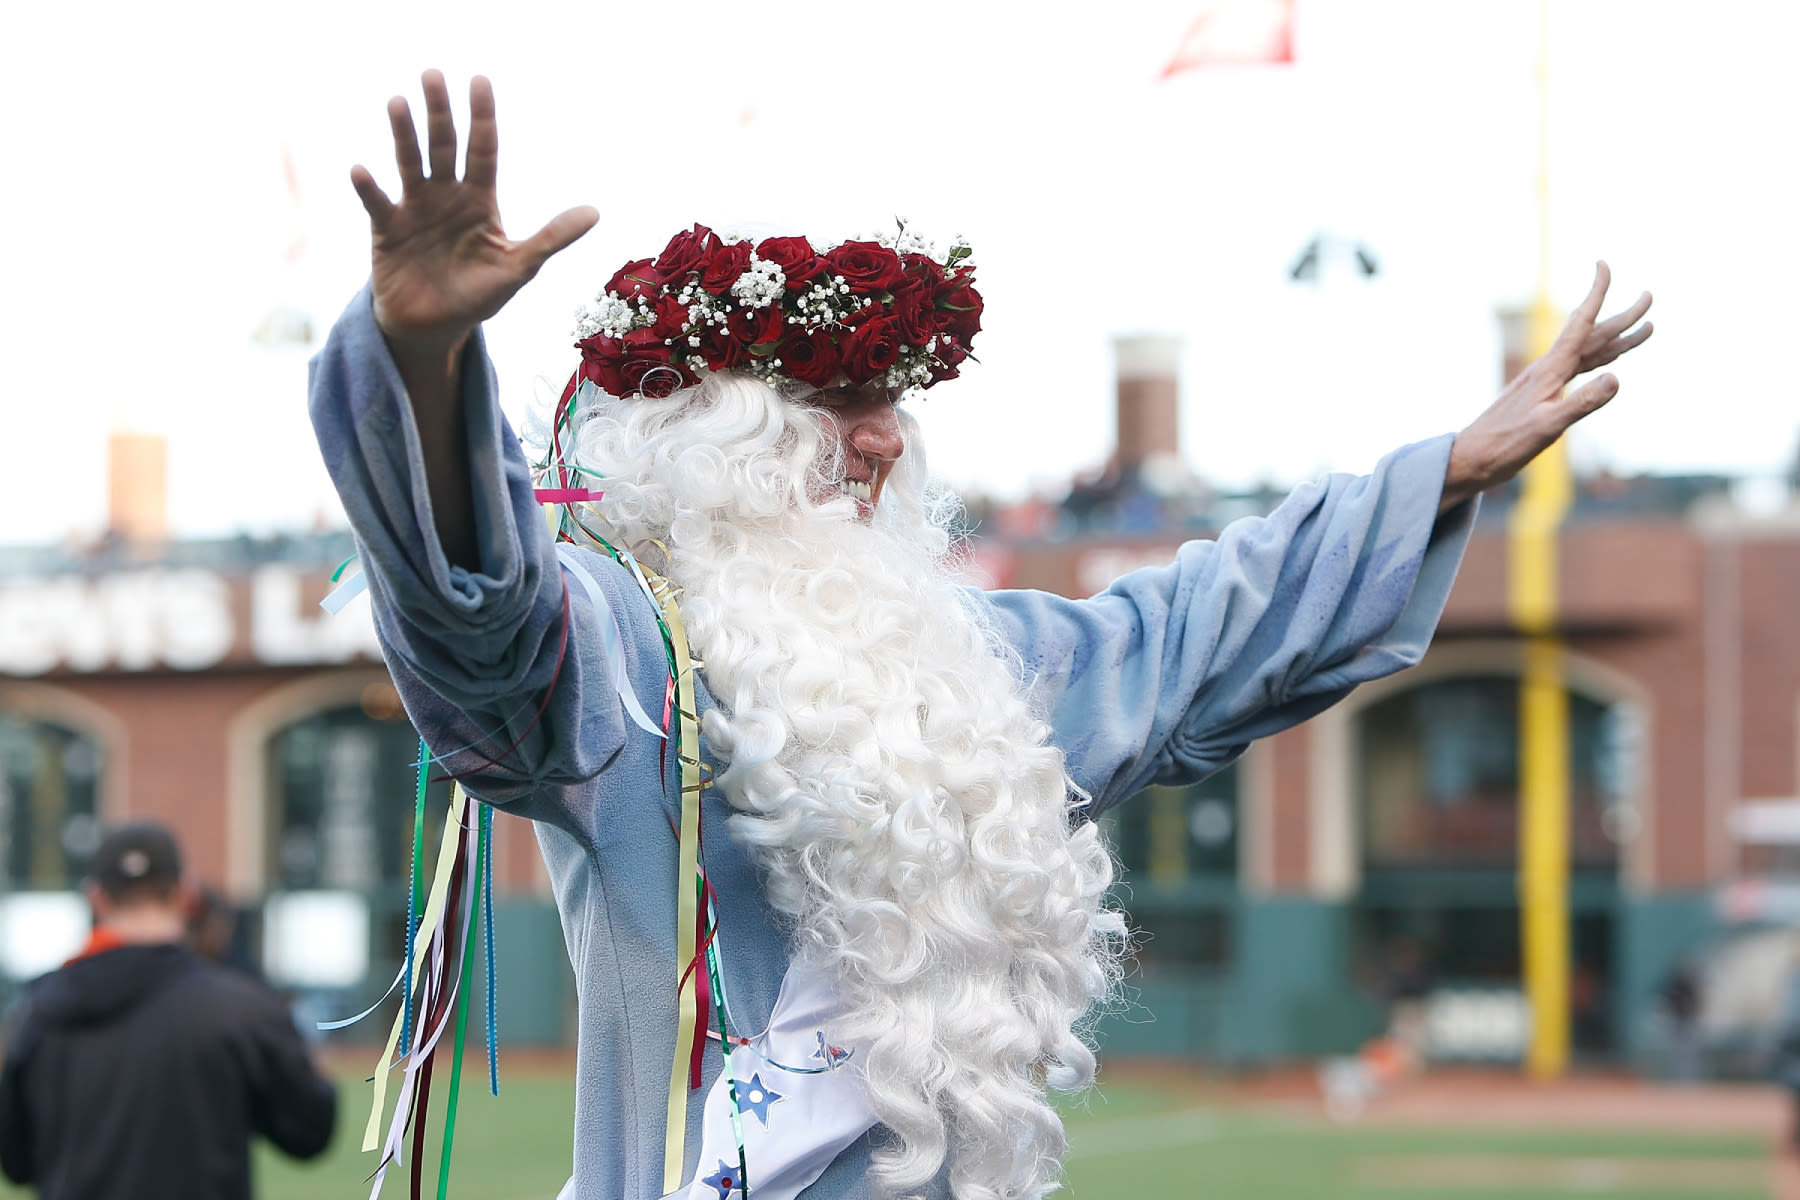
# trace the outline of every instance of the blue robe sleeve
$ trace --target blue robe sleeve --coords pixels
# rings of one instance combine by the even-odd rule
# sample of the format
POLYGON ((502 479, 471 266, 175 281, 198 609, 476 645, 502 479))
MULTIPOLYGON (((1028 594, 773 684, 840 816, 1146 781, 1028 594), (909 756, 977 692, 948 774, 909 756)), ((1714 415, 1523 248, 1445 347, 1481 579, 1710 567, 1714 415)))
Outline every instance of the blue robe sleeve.
MULTIPOLYGON (((466 350, 461 377, 479 562, 474 570, 449 563, 437 537, 417 427, 400 376, 375 321, 367 287, 350 304, 310 368, 310 408, 321 451, 354 530, 385 658, 412 720, 449 773, 470 772, 469 792, 494 804, 556 794, 557 788, 595 777, 618 753, 626 737, 620 700, 602 660, 597 622, 608 618, 583 582, 566 576, 542 514, 519 443, 497 405, 497 381, 478 329, 466 350)), ((604 603, 629 609, 634 596, 617 565, 584 551, 580 563, 604 603)), ((555 812, 526 812, 555 820, 555 812)))
POLYGON ((993 592, 986 596, 994 632, 1018 654, 1028 696, 1049 722, 1073 782, 1091 797, 1094 816, 1150 784, 1191 782, 1228 764, 1253 741, 1305 720, 1344 697, 1355 686, 1413 665, 1423 656, 1447 597, 1473 522, 1474 501, 1437 515, 1452 438, 1448 435, 1393 452, 1367 477, 1338 476, 1300 487, 1270 516, 1235 521, 1214 541, 1189 541, 1170 566, 1132 572, 1092 599, 1071 600, 1039 592, 993 592))

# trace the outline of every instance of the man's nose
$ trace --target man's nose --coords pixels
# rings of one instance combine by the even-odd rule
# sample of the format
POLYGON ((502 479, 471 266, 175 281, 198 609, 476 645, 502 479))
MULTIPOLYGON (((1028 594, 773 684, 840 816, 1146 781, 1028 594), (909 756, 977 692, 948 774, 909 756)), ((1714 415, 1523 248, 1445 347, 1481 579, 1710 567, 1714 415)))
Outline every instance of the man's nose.
POLYGON ((884 399, 877 404, 869 405, 857 418, 850 432, 850 443, 861 453, 868 457, 888 461, 897 460, 904 452, 904 438, 896 409, 884 399))

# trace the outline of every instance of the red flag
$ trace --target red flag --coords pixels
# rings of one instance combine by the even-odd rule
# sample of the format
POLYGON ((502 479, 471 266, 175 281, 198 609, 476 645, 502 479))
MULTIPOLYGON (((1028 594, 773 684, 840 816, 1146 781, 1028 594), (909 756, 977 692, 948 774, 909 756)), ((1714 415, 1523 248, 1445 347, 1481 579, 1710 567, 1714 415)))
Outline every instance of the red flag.
POLYGON ((1293 0, 1212 0, 1190 28, 1160 76, 1165 79, 1188 69, 1213 66, 1293 63, 1293 0))

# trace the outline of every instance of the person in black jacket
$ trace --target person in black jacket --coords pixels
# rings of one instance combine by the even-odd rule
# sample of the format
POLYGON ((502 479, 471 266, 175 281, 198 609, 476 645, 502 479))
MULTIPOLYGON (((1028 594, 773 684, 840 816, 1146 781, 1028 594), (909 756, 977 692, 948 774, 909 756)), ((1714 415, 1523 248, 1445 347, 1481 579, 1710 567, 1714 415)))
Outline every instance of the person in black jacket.
POLYGON ((328 1146, 337 1116, 334 1086, 318 1073, 283 1001, 261 982, 197 956, 180 943, 186 928, 179 850, 170 831, 153 823, 117 827, 104 837, 90 864, 88 894, 95 913, 95 930, 86 948, 66 965, 29 985, 14 1015, 0 1086, 0 1168, 16 1183, 35 1185, 41 1200, 247 1200, 252 1194, 250 1140, 257 1133, 296 1158, 316 1156, 328 1146))

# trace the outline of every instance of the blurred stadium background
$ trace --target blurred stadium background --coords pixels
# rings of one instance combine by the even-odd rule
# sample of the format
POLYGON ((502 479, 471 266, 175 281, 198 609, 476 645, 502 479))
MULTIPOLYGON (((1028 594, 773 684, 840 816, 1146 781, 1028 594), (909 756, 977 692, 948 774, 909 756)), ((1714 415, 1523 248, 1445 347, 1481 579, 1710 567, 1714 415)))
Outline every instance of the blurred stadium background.
MULTIPOLYGON (((356 1012, 392 979, 402 937, 416 740, 376 654, 366 599, 331 617, 317 607, 352 542, 339 530, 201 542, 169 537, 153 525, 158 444, 137 434, 113 440, 113 532, 100 545, 0 548, 0 971, 16 982, 55 964, 86 927, 77 881, 100 822, 127 813, 158 816, 181 831, 198 879, 214 887, 209 939, 295 993, 307 1018, 356 1012)), ((1526 1043, 1517 893, 1520 642, 1503 608, 1510 493, 1491 494, 1435 644, 1421 667, 1369 688, 1301 727, 1253 746, 1235 766, 1190 789, 1158 789, 1105 818, 1125 871, 1119 892, 1142 936, 1132 995, 1100 1028, 1109 1052, 1251 1068, 1352 1052, 1386 1028, 1396 1002, 1415 1005, 1433 1062, 1516 1064, 1526 1043)), ((1788 627, 1800 604, 1800 509, 1746 513, 1725 476, 1585 478, 1563 536, 1563 619, 1568 642, 1573 1056, 1582 1065, 1764 1077, 1790 1002, 1800 891, 1788 874, 1800 831, 1800 644, 1788 627), (1701 1063, 1671 1063, 1670 983, 1683 971, 1695 976, 1701 1063)), ((1279 492, 1221 493, 1183 471, 1175 438, 1174 348, 1165 338, 1121 341, 1116 452, 1060 500, 971 505, 971 572, 988 584, 1086 594, 1130 567, 1166 561, 1180 542, 1276 504, 1279 492)), ((509 1045, 570 1045, 572 988, 555 913, 528 826, 504 816, 498 823, 499 1023, 509 1045)))
MULTIPOLYGON (((1245 1180, 1245 1195, 1311 1195, 1319 1180, 1363 1180, 1346 1194, 1424 1194, 1460 1169, 1520 1185, 1503 1195, 1550 1195, 1588 1170, 1610 1194, 1748 1196, 1782 1119, 1772 1091, 1740 1125, 1687 1139, 1638 1128, 1628 1104, 1616 1128, 1574 1135, 1548 1110, 1535 1133, 1462 1128, 1448 1141, 1413 1125, 1355 1137, 1327 1122, 1322 1098, 1373 1114, 1449 1069, 1485 1068, 1497 1085, 1516 1076, 1532 1030, 1521 965, 1517 879, 1520 643, 1503 610, 1509 493, 1491 495, 1437 640, 1424 664, 1250 750, 1233 768, 1189 789, 1156 789, 1105 819, 1124 869, 1119 891, 1142 940, 1125 999, 1099 1025, 1113 1086, 1073 1119, 1072 1195, 1109 1198, 1186 1171, 1245 1180), (1297 1078, 1288 1110, 1135 1081, 1140 1064, 1188 1062, 1197 1078, 1297 1078), (1427 1065, 1422 1081, 1379 1056, 1396 1036, 1427 1065), (1117 1133, 1136 1148, 1123 1166, 1082 1145, 1117 1133), (1717 1167, 1719 1182, 1683 1192, 1673 1184, 1717 1167)), ((159 446, 136 434, 115 440, 109 476, 116 527, 100 546, 0 549, 0 966, 8 989, 59 962, 87 928, 77 881, 100 822, 126 813, 158 816, 181 831, 197 878, 214 886, 196 936, 291 993, 303 1023, 360 1011, 394 976, 403 939, 415 736, 376 657, 365 601, 329 617, 316 607, 351 542, 335 530, 264 539, 184 541, 152 526, 159 446)), ((1775 1075, 1800 985, 1800 877, 1793 876, 1800 746, 1800 507, 1748 512, 1725 476, 1584 478, 1562 542, 1571 760, 1570 1011, 1574 1065, 1610 1078, 1767 1081, 1775 1075)), ((1059 502, 971 505, 971 571, 991 586, 1031 586, 1078 594, 1279 501, 1277 492, 1221 493, 1183 470, 1175 441, 1173 345, 1134 338, 1118 344, 1117 450, 1059 502)), ((498 1022, 503 1048, 541 1059, 573 1044, 573 981, 529 827, 503 815, 497 822, 498 1022)), ((512 1157, 482 1193, 484 1147, 518 1147, 512 1124, 545 1141, 545 1188, 567 1164, 567 1076, 538 1067, 505 1079, 522 1099, 466 1106, 497 1124, 468 1137, 466 1195, 532 1195, 512 1157)), ((270 1195, 302 1194, 329 1170, 269 1164, 270 1195)), ((384 1018, 321 1039, 335 1053, 385 1032, 384 1018)), ((340 1158, 361 1122, 349 1100, 340 1158)))
MULTIPOLYGON (((1520 1080, 1535 1032, 1520 930, 1521 688, 1528 652, 1508 594, 1517 571, 1517 488, 1491 493, 1436 641, 1424 664, 1250 750, 1230 769, 1189 789, 1156 789, 1105 819, 1123 869, 1118 893, 1141 937, 1125 997, 1102 1018, 1103 1088, 1070 1115, 1069 1195, 1087 1200, 1151 1194, 1537 1197, 1583 1191, 1650 1197, 1800 1196, 1777 1172, 1792 1120, 1779 1082, 1800 1038, 1800 453, 1783 476, 1582 470, 1556 544, 1568 746, 1566 1023, 1573 1073, 1549 1090, 1520 1080)), ((92 485, 106 492, 104 531, 0 547, 0 1002, 72 951, 88 927, 78 882, 102 822, 141 814, 175 826, 207 896, 193 923, 196 943, 283 988, 304 1027, 361 1010, 394 976, 403 942, 416 737, 380 664, 364 600, 329 618, 317 605, 354 547, 335 513, 276 532, 197 538, 170 524, 170 441, 161 433, 116 421, 92 485)), ((1209 481, 1181 444, 1181 371, 1194 355, 1172 336, 1114 338, 1113 443, 1082 473, 1021 499, 968 495, 969 572, 974 582, 1082 595, 1279 502, 1286 489, 1209 481)), ((477 1200, 551 1196, 567 1174, 574 980, 529 827, 504 815, 496 821, 497 979, 504 1098, 463 1104, 455 1194, 477 1200)), ((263 1162, 268 1197, 354 1194, 366 1067, 386 1017, 318 1039, 345 1084, 345 1122, 329 1161, 308 1166, 263 1162)), ((277 301, 253 331, 251 377, 293 384, 322 324, 308 306, 277 301)), ((1378 248, 1323 233, 1298 245, 1288 268, 1294 285, 1380 273, 1378 248)), ((1529 336, 1522 311, 1492 311, 1495 386, 1523 362, 1529 336)), ((1106 407, 1104 383, 1069 404, 1106 407)))

